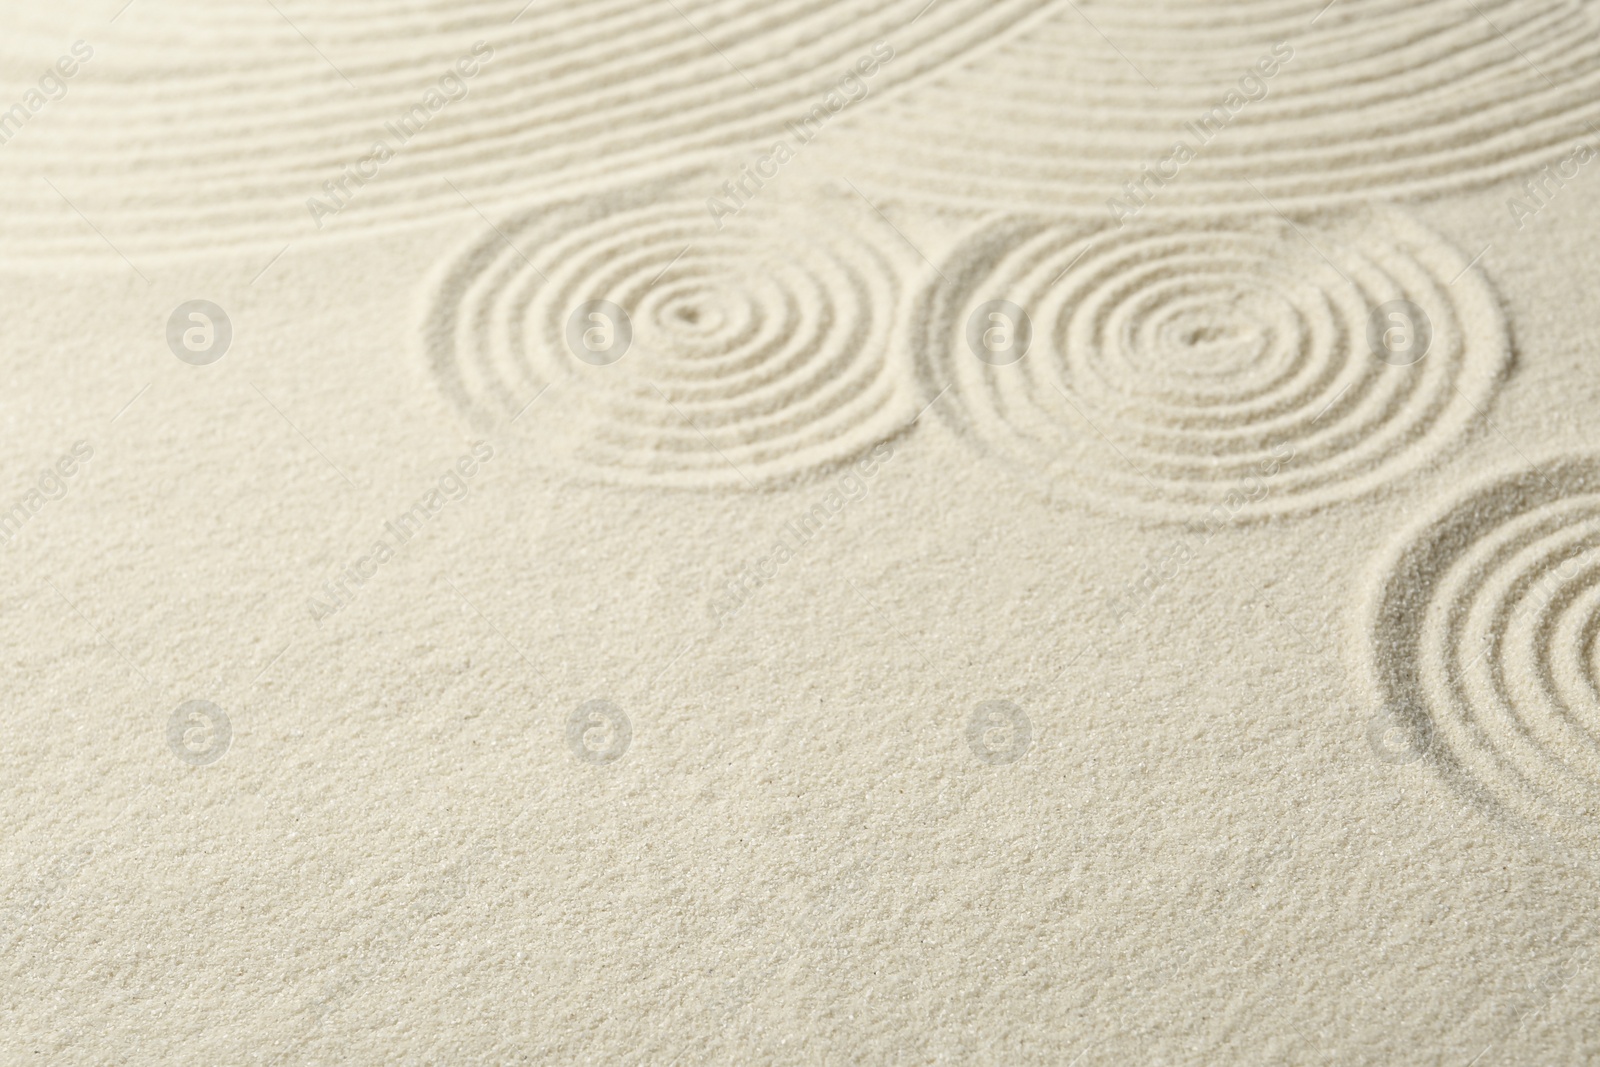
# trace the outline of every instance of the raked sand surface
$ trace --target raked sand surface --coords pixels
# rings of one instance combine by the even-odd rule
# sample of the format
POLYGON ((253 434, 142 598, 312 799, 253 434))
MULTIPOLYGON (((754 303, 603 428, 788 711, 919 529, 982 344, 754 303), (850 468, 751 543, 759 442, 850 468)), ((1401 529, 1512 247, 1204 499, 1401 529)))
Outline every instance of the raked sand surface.
POLYGON ((1600 1059, 1600 251, 1600 7, 1586 2, 919 0, 267 3, 7 4, 0 18, 0 653, 0 1063, 525 1063, 1558 1064, 1600 1059))

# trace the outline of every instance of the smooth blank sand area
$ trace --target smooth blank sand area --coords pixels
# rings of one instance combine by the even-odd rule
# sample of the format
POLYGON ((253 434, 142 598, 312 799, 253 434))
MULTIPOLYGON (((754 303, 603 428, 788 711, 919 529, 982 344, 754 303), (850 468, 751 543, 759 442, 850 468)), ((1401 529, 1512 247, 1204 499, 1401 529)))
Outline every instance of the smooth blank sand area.
POLYGON ((0 761, 0 1060, 21 1063, 867 1062, 1553 1064, 1600 1058, 1600 455, 1594 333, 1600 179, 1600 12, 1582 3, 1081 3, 578 4, 214 5, 115 2, 5 11, 0 110, 18 100, 28 116, 1 149, 0 522, 7 691, 0 761), (1426 342, 1385 334, 1401 301, 1426 316, 1426 342), (94 54, 41 83, 80 39, 94 54), (1221 106, 1209 138, 1183 132, 1221 106))

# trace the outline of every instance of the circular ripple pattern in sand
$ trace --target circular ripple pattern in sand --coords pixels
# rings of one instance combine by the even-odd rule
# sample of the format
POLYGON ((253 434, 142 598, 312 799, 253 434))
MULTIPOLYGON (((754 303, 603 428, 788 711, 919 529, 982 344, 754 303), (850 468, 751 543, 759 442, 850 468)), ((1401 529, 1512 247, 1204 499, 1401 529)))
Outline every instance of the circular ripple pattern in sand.
POLYGON ((1578 0, 1339 0, 1253 0, 1243 3, 1122 0, 1072 5, 971 63, 949 69, 908 97, 851 120, 849 134, 827 150, 852 161, 863 187, 981 210, 1040 211, 1109 217, 1112 198, 1154 215, 1259 203, 1258 189, 1282 210, 1318 209, 1358 201, 1427 195, 1533 173, 1568 156, 1580 140, 1600 150, 1600 17, 1578 0), (1129 181, 1145 183, 1143 193, 1125 190, 1129 181), (1172 151, 1181 141, 1194 157, 1172 151))
POLYGON ((1051 491, 1159 519, 1188 520, 1223 512, 1239 520, 1304 509, 1367 491, 1431 457, 1464 430, 1490 398, 1510 355, 1505 326, 1491 287, 1462 254, 1403 212, 1383 207, 1320 226, 1266 217, 1196 228, 1154 223, 1110 231, 1036 218, 1005 219, 981 227, 942 269, 947 283, 930 291, 912 322, 922 388, 931 396, 949 387, 953 395, 936 406, 974 439, 1048 482, 1051 491), (1000 299, 1021 306, 1032 320, 1032 346, 1015 364, 995 365, 975 357, 967 341, 971 316, 1000 299), (1422 307, 1433 327, 1428 354, 1409 366, 1393 366, 1369 348, 1369 324, 1376 309, 1400 299, 1422 307))
POLYGON ((1563 839, 1592 849, 1600 840, 1600 508, 1600 457, 1573 455, 1490 480, 1468 491, 1404 539, 1387 560, 1368 611, 1368 657, 1379 700, 1411 734, 1428 739, 1427 752, 1479 794, 1563 839))
POLYGON ((12 10, 0 48, 0 73, 17 88, 0 106, 7 108, 79 37, 95 52, 64 88, 18 129, 1 130, 0 254, 27 257, 92 252, 110 267, 121 266, 86 219, 131 260, 248 244, 274 253, 287 242, 473 215, 461 193, 484 210, 652 168, 702 154, 735 173, 851 77, 873 98, 983 48, 1047 8, 1047 0, 944 0, 917 17, 926 0, 591 0, 581 3, 511 0, 416 0, 400 5, 358 0, 331 5, 304 0, 139 0, 108 23, 120 2, 66 3, 12 10), (880 65, 873 46, 884 40, 896 51, 880 65), (313 216, 312 198, 343 210, 313 216), (875 69, 864 81, 856 66, 866 58, 875 69), (380 142, 394 155, 376 162, 380 142))
MULTIPOLYGON (((899 266, 872 237, 884 227, 859 204, 841 201, 801 213, 744 214, 716 229, 703 203, 645 191, 538 209, 504 223, 473 241, 435 276, 423 333, 425 356, 446 393, 486 430, 514 421, 518 430, 610 481, 703 488, 761 488, 849 458, 906 425, 914 414, 909 373, 889 357, 890 331, 900 301, 899 266), (624 355, 615 362, 579 357, 570 343, 574 311, 604 301, 624 309, 632 335, 624 355), (537 408, 518 416, 538 396, 537 408)), ((593 319, 603 331, 616 325, 593 319)))

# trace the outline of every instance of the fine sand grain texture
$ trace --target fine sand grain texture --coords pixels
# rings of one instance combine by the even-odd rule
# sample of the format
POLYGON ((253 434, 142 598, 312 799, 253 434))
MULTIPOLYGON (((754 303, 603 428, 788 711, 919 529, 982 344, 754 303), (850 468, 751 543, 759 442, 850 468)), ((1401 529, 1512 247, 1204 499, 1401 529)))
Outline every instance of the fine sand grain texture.
POLYGON ((480 235, 447 260, 429 287, 429 308, 420 329, 425 357, 445 392, 484 433, 515 424, 538 402, 569 412, 555 427, 531 417, 520 432, 553 439, 572 462, 621 479, 667 485, 736 488, 792 479, 822 465, 845 463, 908 425, 916 414, 905 356, 892 348, 902 317, 903 277, 912 272, 916 254, 857 196, 817 193, 802 210, 755 207, 734 225, 714 226, 697 191, 711 184, 706 174, 665 186, 632 187, 568 204, 545 204, 480 235))
POLYGON ((0 655, 0 1064, 866 1063, 1539 1065, 1600 1062, 1600 75, 1600 9, 1590 2, 1040 0, 191 2, 0 3, 0 655))
POLYGON ((976 436, 1015 456, 1016 465, 1072 500, 1115 498, 1160 519, 1199 519, 1236 486, 1249 497, 1249 507, 1231 508, 1234 520, 1312 505, 1380 485, 1400 469, 1428 462, 1483 416, 1509 360, 1509 342, 1496 294, 1466 256, 1398 210, 1384 209, 1301 229, 1277 216, 1189 226, 1143 223, 1091 230, 1039 220, 986 219, 976 226, 974 240, 941 269, 950 286, 932 287, 912 319, 913 345, 926 353, 921 377, 930 397, 948 385, 953 398, 940 410, 959 413, 976 436), (1430 309, 1428 356, 1406 367, 1373 358, 1367 335, 1373 310, 1406 302, 1430 309), (992 293, 1028 310, 1030 334, 992 361, 974 359, 967 324, 993 316, 992 293))
POLYGON ((1518 176, 1565 154, 1600 121, 1600 46, 1594 5, 1574 0, 1487 2, 1355 0, 1306 5, 1293 0, 1249 0, 1243 3, 1066 3, 1048 20, 861 121, 837 151, 860 160, 863 179, 876 190, 962 206, 1100 213, 1107 197, 1117 197, 1126 212, 1176 210, 1186 218, 1211 206, 1259 205, 1262 193, 1284 209, 1430 194, 1518 176), (893 149, 861 158, 865 145, 893 149))
POLYGON ((18 7, 19 33, 0 46, 0 56, 19 83, 34 80, 78 36, 92 54, 49 110, 50 132, 22 137, 0 157, 0 171, 16 189, 1 235, 14 254, 53 255, 97 247, 57 194, 30 176, 60 174, 64 196, 87 202, 117 243, 150 256, 227 245, 278 247, 290 240, 340 230, 413 224, 459 213, 464 201, 499 206, 540 190, 590 187, 598 177, 630 170, 648 181, 653 169, 698 152, 769 140, 853 75, 879 93, 923 79, 1048 13, 1048 0, 943 0, 922 14, 904 0, 757 0, 699 5, 692 15, 663 0, 607 0, 579 3, 428 0, 406 4, 187 0, 130 8, 107 26, 102 0, 69 0, 64 9, 18 7), (875 60, 871 76, 855 72, 861 59, 875 60), (340 219, 357 194, 363 210, 340 219), (314 213, 304 205, 313 196, 328 210, 314 213))

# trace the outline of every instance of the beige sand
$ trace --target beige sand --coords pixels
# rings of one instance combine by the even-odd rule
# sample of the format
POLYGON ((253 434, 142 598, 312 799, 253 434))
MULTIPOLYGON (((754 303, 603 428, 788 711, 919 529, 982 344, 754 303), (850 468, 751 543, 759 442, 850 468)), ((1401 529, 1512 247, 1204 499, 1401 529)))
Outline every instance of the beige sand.
POLYGON ((0 760, 0 1061, 8 1063, 1582 1063, 1600 1058, 1600 455, 1593 343, 1600 197, 1600 13, 1586 3, 825 2, 348 5, 97 2, 6 6, 0 106, 27 110, 0 153, 5 385, 0 455, 7 694, 0 760), (1224 117, 1181 166, 1174 141, 1220 106, 1224 117))

